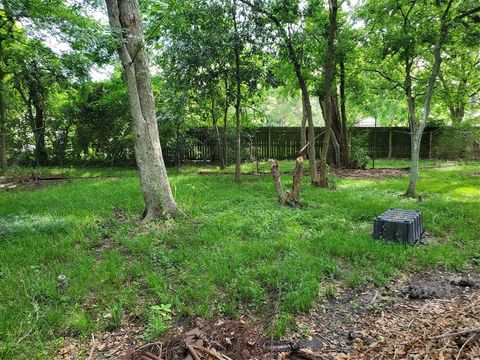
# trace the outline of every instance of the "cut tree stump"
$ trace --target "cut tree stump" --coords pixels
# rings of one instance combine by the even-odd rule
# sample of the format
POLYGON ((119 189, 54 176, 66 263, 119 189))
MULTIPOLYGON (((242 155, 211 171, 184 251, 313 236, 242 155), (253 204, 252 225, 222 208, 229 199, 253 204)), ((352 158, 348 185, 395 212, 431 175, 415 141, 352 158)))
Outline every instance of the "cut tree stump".
POLYGON ((271 170, 272 176, 276 191, 278 195, 279 204, 294 207, 300 207, 300 196, 301 182, 303 166, 304 158, 300 155, 296 160, 296 165, 293 178, 292 192, 282 190, 283 188, 280 177, 280 171, 278 161, 273 159, 269 160, 271 166, 271 170))

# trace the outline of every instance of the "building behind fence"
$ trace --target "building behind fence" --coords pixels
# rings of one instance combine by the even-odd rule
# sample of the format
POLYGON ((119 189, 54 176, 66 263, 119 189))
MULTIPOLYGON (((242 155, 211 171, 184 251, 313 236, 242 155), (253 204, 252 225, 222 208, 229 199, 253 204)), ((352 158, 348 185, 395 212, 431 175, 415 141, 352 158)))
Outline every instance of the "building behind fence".
MULTIPOLYGON (((300 127, 263 127, 254 129, 243 129, 242 138, 242 158, 246 160, 275 158, 276 159, 294 159, 300 149, 300 127)), ((480 129, 469 129, 465 130, 447 127, 438 128, 426 127, 422 138, 420 156, 424 159, 432 158, 451 159, 480 159, 480 129)), ((409 129, 397 127, 379 127, 375 128, 361 127, 349 128, 349 137, 356 139, 355 143, 367 148, 371 157, 397 159, 410 157, 411 141, 409 129)), ((164 154, 168 164, 187 161, 218 161, 218 154, 216 138, 212 129, 206 128, 197 128, 189 131, 175 142, 168 142, 168 146, 164 146, 164 154)), ((233 159, 235 151, 235 140, 233 130, 227 134, 227 154, 229 159, 233 159)), ((315 146, 318 154, 323 140, 324 127, 317 127, 314 133, 321 134, 316 140, 315 146)))

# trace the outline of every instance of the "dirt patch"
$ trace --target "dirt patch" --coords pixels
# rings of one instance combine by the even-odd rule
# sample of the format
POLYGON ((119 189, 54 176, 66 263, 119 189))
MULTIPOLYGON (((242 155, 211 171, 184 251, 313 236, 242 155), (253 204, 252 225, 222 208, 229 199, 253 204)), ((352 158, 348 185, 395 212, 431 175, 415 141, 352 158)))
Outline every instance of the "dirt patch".
MULTIPOLYGON (((409 168, 400 168, 396 169, 390 168, 370 169, 335 168, 331 169, 332 173, 341 178, 360 179, 370 179, 374 180, 401 176, 409 173, 409 168)), ((235 173, 228 173, 222 172, 222 173, 205 170, 201 170, 196 174, 204 176, 218 176, 222 175, 229 176, 233 176, 235 173)), ((258 172, 252 172, 242 173, 242 175, 251 176, 268 176, 272 174, 269 172, 262 171, 258 172)), ((282 175, 291 176, 293 172, 282 172, 282 175)), ((304 171, 301 176, 309 176, 309 171, 304 171)))
MULTIPOLYGON (((426 272, 407 279, 398 279, 387 286, 380 288, 374 288, 363 291, 340 291, 336 298, 317 305, 308 315, 299 317, 296 322, 309 329, 309 339, 316 340, 310 348, 315 352, 324 354, 324 359, 442 359, 454 359, 467 339, 463 336, 455 336, 438 339, 430 339, 430 337, 480 326, 480 294, 479 290, 480 278, 479 273, 459 274, 440 272, 426 272), (327 349, 329 354, 325 355, 327 349)), ((474 336, 462 350, 461 359, 472 359, 480 356, 479 340, 474 336)))
POLYGON ((264 331, 253 324, 242 320, 233 320, 223 319, 216 321, 206 321, 202 319, 196 319, 195 322, 177 328, 169 334, 163 342, 159 344, 148 344, 132 352, 124 358, 131 360, 143 359, 142 356, 152 354, 162 359, 194 359, 196 355, 203 359, 212 359, 216 358, 225 360, 230 359, 235 360, 260 358, 265 352, 263 345, 263 337, 264 331), (187 327, 191 330, 184 331, 187 327))
POLYGON ((42 188, 42 187, 50 185, 55 185, 59 183, 67 180, 80 179, 117 179, 120 177, 112 176, 78 176, 74 177, 59 175, 49 175, 41 176, 34 173, 29 176, 21 175, 23 176, 6 176, 0 177, 0 192, 5 191, 21 190, 42 188))
POLYGON ((34 174, 30 176, 5 176, 0 178, 0 191, 9 191, 21 189, 34 189, 43 187, 47 185, 53 185, 57 183, 69 179, 62 176, 56 176, 40 177, 34 174))
POLYGON ((396 279, 387 286, 354 291, 340 288, 335 297, 318 303, 308 314, 297 317, 297 326, 300 331, 283 340, 273 341, 267 338, 265 329, 250 319, 223 319, 217 320, 190 319, 174 328, 162 342, 141 345, 142 328, 138 325, 125 327, 116 332, 99 334, 88 344, 76 344, 69 341, 56 359, 73 359, 80 354, 91 354, 91 359, 157 360, 198 359, 214 360, 269 359, 480 359, 480 273, 459 274, 435 271, 418 274, 409 278, 396 279))
POLYGON ((343 168, 335 169, 335 168, 331 170, 335 175, 342 178, 359 179, 370 179, 374 180, 394 177, 398 177, 409 173, 409 168, 391 169, 365 169, 353 169, 343 168))
POLYGON ((139 325, 133 317, 129 316, 125 320, 125 326, 117 330, 98 333, 92 335, 89 343, 83 343, 76 339, 70 338, 66 340, 65 344, 54 359, 57 360, 68 360, 87 359, 91 360, 108 359, 120 359, 130 354, 130 349, 137 348, 141 345, 141 335, 143 332, 143 326, 139 325))

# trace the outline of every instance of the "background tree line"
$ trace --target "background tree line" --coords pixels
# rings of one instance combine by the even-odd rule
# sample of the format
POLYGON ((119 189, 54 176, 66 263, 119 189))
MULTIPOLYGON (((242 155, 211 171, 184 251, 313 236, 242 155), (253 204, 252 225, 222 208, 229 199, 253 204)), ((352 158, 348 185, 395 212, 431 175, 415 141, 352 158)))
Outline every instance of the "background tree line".
MULTIPOLYGON (((302 126, 299 136, 310 165, 312 183, 325 186, 327 154, 330 144, 339 144, 342 165, 347 166, 351 163, 349 151, 351 147, 348 128, 366 116, 377 116, 380 124, 410 126, 413 145, 424 126, 448 124, 458 127, 478 126, 478 102, 480 83, 479 7, 474 0, 459 1, 371 0, 356 4, 345 1, 251 0, 167 0, 162 2, 142 1, 140 7, 145 25, 145 49, 149 55, 158 124, 165 142, 175 142, 192 127, 207 126, 214 130, 217 157, 222 168, 234 154, 237 165, 237 182, 242 181, 240 172, 242 127, 281 124, 302 126), (314 146, 308 146, 318 135, 313 130, 315 124, 325 124, 326 132, 321 154, 315 154, 314 146)), ((114 55, 116 47, 107 22, 103 3, 82 1, 68 2, 60 1, 3 0, 0 12, 0 145, 3 172, 11 164, 46 166, 99 160, 108 163, 118 160, 133 161, 131 119, 120 64, 114 55), (113 65, 113 73, 101 81, 92 81, 91 67, 113 65)))

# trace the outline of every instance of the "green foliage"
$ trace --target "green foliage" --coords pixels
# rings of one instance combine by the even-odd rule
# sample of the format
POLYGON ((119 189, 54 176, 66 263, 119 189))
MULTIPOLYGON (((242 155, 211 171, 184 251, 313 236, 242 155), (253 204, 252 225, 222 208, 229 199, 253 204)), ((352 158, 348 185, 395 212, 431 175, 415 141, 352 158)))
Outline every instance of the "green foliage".
POLYGON ((90 330, 92 329, 93 325, 87 313, 83 308, 76 304, 75 306, 67 315, 65 320, 65 324, 67 328, 67 333, 74 336, 83 335, 87 335, 90 330))
POLYGON ((368 89, 366 98, 370 108, 370 114, 379 115, 383 124, 394 124, 401 122, 408 124, 406 113, 406 94, 411 90, 411 100, 416 103, 414 114, 417 124, 424 111, 423 105, 426 98, 428 84, 434 64, 433 48, 439 38, 441 18, 446 15, 446 34, 441 53, 442 61, 437 83, 431 115, 443 124, 452 122, 457 123, 463 121, 467 114, 466 109, 470 107, 468 98, 478 92, 477 76, 472 75, 478 71, 477 61, 478 43, 472 42, 473 37, 478 37, 479 27, 474 16, 467 16, 468 9, 473 10, 472 15, 477 12, 473 1, 432 2, 388 1, 369 0, 358 8, 356 14, 367 25, 361 30, 364 34, 360 56, 360 60, 368 89), (411 75, 413 80, 408 80, 407 73, 411 75))
POLYGON ((323 293, 325 297, 326 297, 330 299, 334 299, 337 295, 338 291, 336 286, 332 284, 328 284, 325 288, 323 293))
POLYGON ((295 318, 290 314, 286 314, 282 313, 277 316, 274 324, 270 330, 270 336, 273 336, 274 339, 280 339, 284 337, 288 332, 292 332, 296 329, 296 325, 295 318))
POLYGON ((329 172, 327 179, 328 181, 328 188, 332 190, 333 190, 337 189, 338 179, 333 173, 329 172))
POLYGON ((169 322, 171 319, 171 314, 172 312, 170 304, 164 304, 160 305, 155 305, 151 306, 146 327, 142 337, 146 341, 158 340, 161 336, 165 334, 169 327, 169 322))
POLYGON ((367 139, 368 134, 365 133, 361 135, 360 134, 352 135, 351 142, 350 156, 350 160, 353 165, 358 168, 366 169, 367 166, 370 160, 368 145, 368 137, 367 139))
POLYGON ((121 302, 118 302, 110 307, 109 310, 108 316, 109 322, 108 320, 107 328, 112 330, 115 329, 120 328, 122 324, 123 310, 123 306, 121 302))

